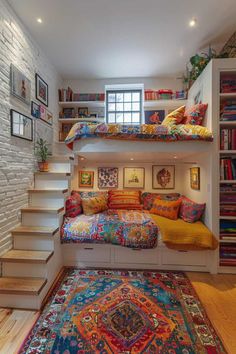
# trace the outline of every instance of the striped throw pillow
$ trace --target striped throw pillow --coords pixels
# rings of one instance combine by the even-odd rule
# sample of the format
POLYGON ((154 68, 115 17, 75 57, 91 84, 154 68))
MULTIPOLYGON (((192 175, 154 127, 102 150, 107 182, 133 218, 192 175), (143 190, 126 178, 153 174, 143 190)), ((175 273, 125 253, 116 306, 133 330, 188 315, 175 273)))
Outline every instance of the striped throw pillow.
POLYGON ((138 191, 137 191, 115 190, 117 191, 109 191, 108 194, 108 207, 111 209, 127 209, 131 210, 136 209, 142 209, 141 200, 141 193, 142 192, 138 191))

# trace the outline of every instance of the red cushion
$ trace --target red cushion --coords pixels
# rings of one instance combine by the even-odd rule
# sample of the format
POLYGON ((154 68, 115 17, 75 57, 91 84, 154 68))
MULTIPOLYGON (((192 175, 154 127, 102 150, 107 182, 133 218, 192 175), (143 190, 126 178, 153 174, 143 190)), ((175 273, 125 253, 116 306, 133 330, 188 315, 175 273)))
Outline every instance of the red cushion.
POLYGON ((81 214, 82 212, 82 200, 79 194, 75 192, 73 192, 73 194, 66 199, 65 208, 66 209, 65 216, 68 217, 75 217, 81 214))
POLYGON ((206 111, 208 106, 208 104, 203 104, 201 103, 185 109, 184 118, 182 124, 201 125, 205 116, 206 111))

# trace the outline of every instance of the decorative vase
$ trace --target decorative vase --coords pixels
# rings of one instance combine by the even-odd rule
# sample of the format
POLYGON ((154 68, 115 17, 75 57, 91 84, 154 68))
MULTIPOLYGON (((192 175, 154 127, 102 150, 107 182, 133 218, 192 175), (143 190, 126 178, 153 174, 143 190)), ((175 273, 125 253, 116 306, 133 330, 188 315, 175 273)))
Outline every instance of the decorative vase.
POLYGON ((49 166, 48 162, 38 162, 38 167, 40 172, 48 172, 49 170, 49 166))

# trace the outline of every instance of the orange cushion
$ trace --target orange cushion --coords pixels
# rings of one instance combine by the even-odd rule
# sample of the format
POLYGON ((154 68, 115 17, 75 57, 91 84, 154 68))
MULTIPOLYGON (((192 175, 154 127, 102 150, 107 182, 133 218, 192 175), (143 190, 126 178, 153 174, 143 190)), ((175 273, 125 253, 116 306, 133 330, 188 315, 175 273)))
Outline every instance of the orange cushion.
POLYGON ((137 191, 115 190, 117 191, 108 191, 108 207, 111 209, 142 209, 141 200, 141 193, 142 192, 138 191, 137 191))
POLYGON ((150 213, 159 215, 173 220, 177 220, 180 206, 181 204, 181 199, 179 199, 175 201, 170 201, 162 200, 158 198, 156 198, 150 211, 150 213))

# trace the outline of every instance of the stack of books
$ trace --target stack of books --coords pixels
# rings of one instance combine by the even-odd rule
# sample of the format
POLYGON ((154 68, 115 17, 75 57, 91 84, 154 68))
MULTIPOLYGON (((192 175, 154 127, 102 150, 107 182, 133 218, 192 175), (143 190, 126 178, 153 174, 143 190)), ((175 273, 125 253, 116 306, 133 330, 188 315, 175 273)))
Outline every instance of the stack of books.
POLYGON ((104 101, 105 99, 105 94, 103 93, 74 93, 72 89, 69 87, 66 89, 59 89, 58 91, 59 101, 62 102, 68 102, 87 101, 104 101))
POLYGON ((223 180, 236 180, 236 158, 234 158, 224 157, 220 159, 220 179, 223 180))
POLYGON ((221 193, 226 192, 231 192, 229 193, 236 192, 236 184, 232 183, 222 183, 220 186, 220 191, 221 193))
POLYGON ((223 216, 236 216, 236 193, 234 194, 221 194, 220 197, 220 215, 223 216))
POLYGON ((158 90, 158 92, 160 99, 172 99, 173 95, 173 91, 168 89, 160 89, 162 90, 158 90))
POLYGON ((220 248, 220 265, 223 266, 236 266, 236 244, 232 243, 221 243, 220 248))
POLYGON ((220 149, 223 150, 236 150, 236 128, 225 128, 220 130, 220 149))
POLYGON ((229 74, 221 77, 220 85, 221 89, 221 93, 236 93, 236 75, 230 74, 229 74))
POLYGON ((157 100, 159 99, 159 95, 157 91, 155 90, 148 89, 144 91, 144 94, 145 100, 157 100))
POLYGON ((220 112, 220 121, 236 121, 236 100, 229 100, 222 102, 220 112))
POLYGON ((220 239, 223 240, 236 241, 236 221, 232 220, 220 220, 220 239))

